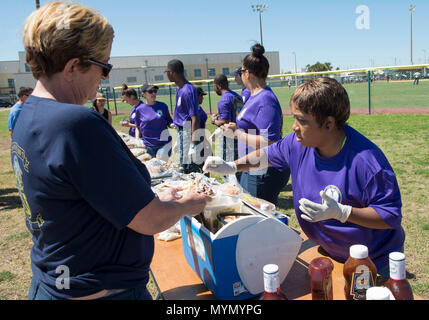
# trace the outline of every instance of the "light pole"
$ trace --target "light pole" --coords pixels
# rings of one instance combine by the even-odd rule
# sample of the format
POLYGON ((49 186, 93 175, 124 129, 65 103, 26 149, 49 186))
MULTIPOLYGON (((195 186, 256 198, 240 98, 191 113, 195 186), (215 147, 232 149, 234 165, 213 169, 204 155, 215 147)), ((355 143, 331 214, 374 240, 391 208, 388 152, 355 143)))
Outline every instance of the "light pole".
POLYGON ((297 87, 297 74, 296 76, 297 72, 296 57, 296 53, 294 52, 291 53, 294 55, 294 61, 295 77, 295 87, 297 87))
POLYGON ((413 31, 412 18, 412 14, 415 9, 416 6, 414 5, 410 5, 409 12, 410 10, 410 61, 412 66, 413 64, 413 31))
POLYGON ((259 16, 260 35, 260 42, 262 46, 263 44, 262 25, 262 20, 261 16, 262 12, 263 12, 268 9, 268 5, 262 4, 259 4, 255 5, 251 5, 251 7, 254 12, 258 12, 259 16))
MULTIPOLYGON (((422 49, 422 50, 424 53, 424 64, 426 64, 426 49, 422 49)), ((423 68, 424 73, 424 77, 426 77, 426 67, 423 68)))

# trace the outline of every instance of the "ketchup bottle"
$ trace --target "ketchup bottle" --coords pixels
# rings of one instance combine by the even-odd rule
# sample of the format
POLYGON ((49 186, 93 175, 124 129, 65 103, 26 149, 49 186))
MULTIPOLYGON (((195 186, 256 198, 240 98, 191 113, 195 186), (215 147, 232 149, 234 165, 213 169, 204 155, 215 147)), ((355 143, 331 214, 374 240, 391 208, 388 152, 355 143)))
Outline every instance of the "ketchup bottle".
POLYGON ((278 271, 279 269, 276 264, 268 264, 263 267, 264 283, 264 292, 260 299, 261 300, 288 300, 285 294, 280 288, 279 275, 278 271))
POLYGON ((334 266, 331 260, 327 258, 323 257, 313 259, 310 263, 308 271, 311 279, 312 300, 333 300, 332 275, 332 271, 334 266))
POLYGON ((375 283, 377 275, 377 268, 368 255, 368 248, 363 245, 352 245, 349 250, 350 251, 350 255, 344 265, 343 273, 345 280, 345 296, 347 300, 366 300, 366 290, 371 287, 375 286, 375 283))
POLYGON ((414 298, 411 287, 409 283, 406 278, 405 261, 405 255, 400 252, 393 252, 389 254, 389 263, 390 279, 383 285, 391 291, 396 300, 414 300, 414 298))

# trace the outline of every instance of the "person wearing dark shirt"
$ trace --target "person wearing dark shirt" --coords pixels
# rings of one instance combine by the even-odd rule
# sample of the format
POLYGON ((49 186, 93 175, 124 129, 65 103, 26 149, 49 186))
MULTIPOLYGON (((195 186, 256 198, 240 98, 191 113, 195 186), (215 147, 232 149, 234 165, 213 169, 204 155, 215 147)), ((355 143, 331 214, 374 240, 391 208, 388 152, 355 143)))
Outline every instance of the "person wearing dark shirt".
POLYGON ((110 111, 106 109, 105 110, 105 105, 106 99, 104 95, 104 94, 98 92, 96 96, 96 98, 93 102, 93 110, 97 111, 99 113, 108 121, 111 126, 112 124, 112 115, 110 111))
POLYGON ((185 215, 198 215, 206 205, 207 197, 191 192, 179 197, 176 188, 157 194, 151 190, 150 176, 145 166, 130 151, 112 126, 99 114, 83 106, 89 100, 94 99, 101 80, 108 80, 112 65, 108 64, 114 33, 113 28, 103 16, 92 9, 80 4, 58 1, 49 3, 31 14, 24 23, 23 41, 26 52, 26 61, 37 81, 35 88, 18 118, 12 140, 11 160, 24 210, 27 227, 32 234, 31 267, 33 275, 27 298, 34 300, 80 299, 152 299, 146 287, 154 248, 153 235, 169 228, 185 215), (51 28, 64 22, 69 21, 68 28, 51 28))

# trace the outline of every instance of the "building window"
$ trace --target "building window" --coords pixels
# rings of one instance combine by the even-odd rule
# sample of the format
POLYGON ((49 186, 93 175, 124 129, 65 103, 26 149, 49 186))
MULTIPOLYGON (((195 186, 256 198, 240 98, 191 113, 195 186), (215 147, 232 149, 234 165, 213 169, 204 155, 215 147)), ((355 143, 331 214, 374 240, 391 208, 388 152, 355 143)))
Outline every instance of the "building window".
POLYGON ((25 72, 31 72, 31 70, 29 66, 28 67, 27 63, 24 64, 25 68, 25 72))
POLYGON ((202 76, 201 69, 194 69, 194 77, 201 77, 202 76))
POLYGON ((223 75, 229 75, 230 73, 230 69, 228 68, 223 68, 222 71, 223 75))
POLYGON ((127 77, 127 83, 136 83, 137 82, 137 78, 135 77, 127 77))
POLYGON ((156 75, 155 74, 154 79, 156 82, 163 81, 164 80, 164 76, 162 75, 156 75))
POLYGON ((15 84, 14 79, 8 79, 8 87, 10 88, 14 88, 15 86, 15 84))
POLYGON ((208 76, 211 77, 215 77, 216 75, 216 69, 214 68, 209 68, 208 71, 208 76))
POLYGON ((107 79, 102 79, 101 82, 102 85, 109 85, 109 80, 107 79))

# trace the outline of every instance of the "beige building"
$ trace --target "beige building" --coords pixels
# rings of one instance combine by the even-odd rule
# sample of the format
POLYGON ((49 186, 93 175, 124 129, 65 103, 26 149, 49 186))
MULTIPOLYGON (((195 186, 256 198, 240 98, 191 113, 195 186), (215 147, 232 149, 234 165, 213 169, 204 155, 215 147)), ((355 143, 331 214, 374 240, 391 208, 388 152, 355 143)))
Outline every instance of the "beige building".
MULTIPOLYGON (((212 79, 219 74, 230 75, 242 62, 248 52, 240 52, 238 53, 185 54, 181 55, 134 56, 120 57, 112 57, 110 62, 114 67, 110 75, 109 80, 102 81, 101 86, 109 89, 121 86, 124 82, 128 85, 140 85, 144 83, 164 83, 169 81, 164 72, 168 62, 173 59, 178 59, 182 61, 184 65, 186 78, 190 81, 212 79)), ((25 52, 19 52, 19 61, 8 61, 0 62, 0 98, 2 99, 14 94, 22 86, 27 86, 34 87, 35 81, 30 70, 25 62, 25 52)), ((269 75, 280 74, 280 67, 279 52, 266 52, 265 54, 270 64, 270 68, 269 75)))

